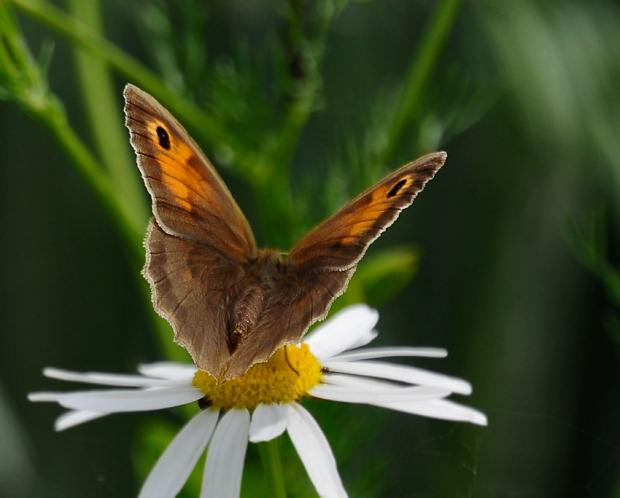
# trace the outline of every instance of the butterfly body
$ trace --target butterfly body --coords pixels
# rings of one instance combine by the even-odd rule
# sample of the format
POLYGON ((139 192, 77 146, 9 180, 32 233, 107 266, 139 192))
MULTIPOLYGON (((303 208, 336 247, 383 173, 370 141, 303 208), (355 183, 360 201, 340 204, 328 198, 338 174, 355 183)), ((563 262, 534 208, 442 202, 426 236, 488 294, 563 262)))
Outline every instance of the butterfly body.
POLYGON ((150 223, 145 242, 147 257, 144 274, 151 286, 154 308, 173 325, 176 341, 187 349, 198 367, 209 372, 221 381, 242 375, 252 364, 265 361, 281 346, 299 342, 312 323, 325 317, 333 300, 343 293, 366 249, 397 217, 444 163, 447 154, 442 152, 432 153, 404 166, 358 196, 296 243, 287 255, 275 249, 258 249, 251 228, 219 175, 201 150, 175 118, 151 96, 130 84, 124 90, 126 123, 144 182, 151 196, 154 218, 150 223))
POLYGON ((282 279, 286 271, 286 267, 279 251, 271 249, 266 249, 259 252, 258 257, 248 265, 246 277, 232 291, 235 296, 232 308, 231 319, 228 326, 229 335, 231 342, 231 354, 251 332, 259 321, 260 317, 265 311, 266 298, 272 290, 278 286, 278 281, 282 279))

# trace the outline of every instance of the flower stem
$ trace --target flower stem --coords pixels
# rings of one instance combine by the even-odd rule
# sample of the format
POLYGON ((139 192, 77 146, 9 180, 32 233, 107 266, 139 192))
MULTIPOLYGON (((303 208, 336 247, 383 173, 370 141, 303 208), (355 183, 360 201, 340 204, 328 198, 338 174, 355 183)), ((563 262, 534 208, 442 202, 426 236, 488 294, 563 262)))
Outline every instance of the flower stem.
POLYGON ((64 114, 53 110, 46 106, 46 109, 31 109, 52 134, 107 209, 116 226, 128 243, 130 261, 139 271, 143 258, 141 243, 143 236, 143 227, 136 224, 131 218, 129 214, 117 197, 108 177, 102 170, 99 163, 65 120, 64 114))
POLYGON ((286 498, 287 494, 282 468, 282 464, 280 452, 280 438, 277 438, 259 445, 260 454, 266 471, 270 474, 273 493, 271 495, 275 498, 286 498))
MULTIPOLYGON (((91 134, 98 154, 109 175, 110 180, 115 189, 117 197, 123 199, 127 215, 131 217, 134 225, 145 227, 149 216, 149 210, 141 181, 128 142, 128 133, 122 125, 121 99, 113 85, 108 65, 99 58, 93 56, 79 45, 73 45, 80 86, 80 92, 84 102, 84 106, 89 122, 91 134)), ((99 0, 91 0, 87 2, 80 0, 71 0, 68 5, 77 19, 81 20, 94 33, 100 36, 103 28, 99 0)))

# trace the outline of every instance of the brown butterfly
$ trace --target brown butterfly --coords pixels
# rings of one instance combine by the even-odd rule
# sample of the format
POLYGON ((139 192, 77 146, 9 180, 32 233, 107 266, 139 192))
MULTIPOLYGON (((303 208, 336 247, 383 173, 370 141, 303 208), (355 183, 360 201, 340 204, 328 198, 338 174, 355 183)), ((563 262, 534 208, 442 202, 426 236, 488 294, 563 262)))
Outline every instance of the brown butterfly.
POLYGON ((207 371, 222 381, 243 375, 252 364, 265 361, 282 345, 298 343, 312 323, 325 317, 333 300, 344 292, 357 264, 369 246, 414 199, 445 161, 446 152, 432 153, 404 166, 358 196, 306 235, 286 254, 274 249, 258 249, 249 224, 224 183, 201 149, 171 114, 151 96, 134 86, 128 85, 124 89, 126 123, 144 182, 151 196, 154 218, 150 223, 145 242, 147 257, 144 274, 150 284, 155 310, 171 323, 175 333, 175 340, 188 350, 198 368, 207 371))

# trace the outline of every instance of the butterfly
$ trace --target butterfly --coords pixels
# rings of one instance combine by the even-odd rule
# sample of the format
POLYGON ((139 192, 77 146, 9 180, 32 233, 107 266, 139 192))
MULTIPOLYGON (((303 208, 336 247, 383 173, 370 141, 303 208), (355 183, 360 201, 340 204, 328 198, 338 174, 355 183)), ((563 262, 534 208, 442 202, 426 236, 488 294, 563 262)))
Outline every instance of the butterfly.
POLYGON ((325 318, 332 302, 343 293, 360 260, 369 246, 410 204, 446 160, 446 152, 431 153, 398 169, 355 198, 297 242, 287 254, 274 249, 258 249, 249 224, 216 170, 182 125, 153 97, 129 83, 124 89, 126 125, 144 183, 151 197, 154 218, 150 221, 145 241, 147 258, 143 273, 150 285, 155 310, 172 324, 176 341, 188 350, 198 368, 206 371, 222 381, 243 375, 251 365, 265 361, 282 345, 298 343, 312 323, 325 318))

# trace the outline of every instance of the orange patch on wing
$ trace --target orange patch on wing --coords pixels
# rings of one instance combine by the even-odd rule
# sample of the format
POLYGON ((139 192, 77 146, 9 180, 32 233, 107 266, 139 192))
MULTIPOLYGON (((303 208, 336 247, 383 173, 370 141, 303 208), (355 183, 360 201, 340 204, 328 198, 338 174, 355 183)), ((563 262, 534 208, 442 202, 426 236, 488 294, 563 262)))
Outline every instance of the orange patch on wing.
POLYGON ((195 155, 191 148, 186 144, 182 143, 175 143, 169 154, 172 156, 175 161, 174 163, 164 163, 161 165, 164 172, 176 179, 184 185, 184 189, 182 197, 187 197, 190 188, 195 191, 200 191, 200 180, 193 169, 189 164, 191 159, 195 155))
POLYGON ((175 159, 184 165, 188 165, 191 158, 195 156, 194 152, 189 145, 183 142, 176 142, 173 147, 175 159))
MULTIPOLYGON (((189 200, 192 194, 192 190, 199 190, 194 171, 186 166, 190 159, 195 154, 192 150, 186 143, 175 140, 171 140, 171 149, 167 151, 162 151, 163 155, 169 157, 161 157, 158 161, 161 171, 161 181, 166 184, 168 188, 175 197, 174 202, 180 207, 189 212, 192 212, 192 205, 189 200)), ((166 131, 168 128, 161 120, 154 120, 148 124, 149 133, 156 137, 158 127, 163 127, 166 131)))
POLYGON ((189 212, 192 212, 192 203, 189 201, 191 192, 187 185, 183 181, 178 178, 179 174, 179 170, 168 165, 161 164, 162 169, 160 181, 165 184, 174 196, 174 199, 168 199, 178 206, 189 212))
MULTIPOLYGON (((344 227, 348 225, 347 236, 356 239, 364 235, 368 229, 373 227, 377 218, 385 211, 385 205, 383 201, 387 190, 382 188, 373 193, 372 198, 369 204, 359 208, 353 213, 349 214, 348 219, 343 223, 344 227)), ((386 205, 389 207, 390 203, 386 205)))
POLYGON ((357 222, 356 224, 351 226, 348 232, 348 238, 353 239, 353 241, 357 240, 357 239, 365 234, 367 230, 373 226, 374 220, 362 222, 357 222))

